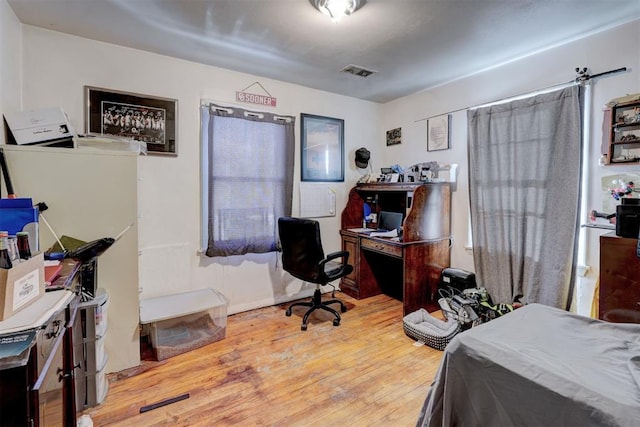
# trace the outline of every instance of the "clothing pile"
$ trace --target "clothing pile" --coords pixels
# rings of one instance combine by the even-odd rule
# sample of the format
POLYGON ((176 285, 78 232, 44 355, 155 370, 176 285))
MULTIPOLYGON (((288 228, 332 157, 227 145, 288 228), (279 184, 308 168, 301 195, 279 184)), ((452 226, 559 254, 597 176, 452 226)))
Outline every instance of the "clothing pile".
POLYGON ((461 325, 461 329, 465 330, 483 323, 487 322, 510 312, 523 305, 516 298, 516 302, 509 304, 500 303, 496 304, 493 303, 491 297, 485 288, 481 287, 471 288, 460 290, 453 287, 439 288, 439 296, 438 303, 444 315, 448 320, 452 320, 457 322, 461 325))

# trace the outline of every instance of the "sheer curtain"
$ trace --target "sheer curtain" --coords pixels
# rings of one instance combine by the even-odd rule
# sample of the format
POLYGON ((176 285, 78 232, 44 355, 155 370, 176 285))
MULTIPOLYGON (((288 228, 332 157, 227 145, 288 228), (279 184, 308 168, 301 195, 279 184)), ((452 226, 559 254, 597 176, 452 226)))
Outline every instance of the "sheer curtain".
POLYGON ((583 87, 575 85, 571 87, 511 102, 468 111, 469 183, 474 261, 478 283, 487 289, 495 302, 511 302, 520 295, 525 303, 537 302, 568 310, 572 297, 577 244, 580 194, 583 87))
POLYGON ((203 170, 206 175, 207 198, 206 202, 207 222, 207 256, 225 256, 276 251, 277 217, 291 215, 295 139, 294 132, 295 118, 279 116, 266 112, 257 113, 234 107, 228 107, 211 104, 203 107, 203 170))

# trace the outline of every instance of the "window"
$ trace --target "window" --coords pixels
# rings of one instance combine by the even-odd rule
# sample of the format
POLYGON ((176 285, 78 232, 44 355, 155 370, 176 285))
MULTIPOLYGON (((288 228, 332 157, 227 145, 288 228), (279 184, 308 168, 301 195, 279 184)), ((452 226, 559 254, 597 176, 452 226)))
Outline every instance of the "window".
POLYGON ((285 117, 263 112, 257 113, 238 108, 209 104, 202 107, 203 228, 207 255, 212 257, 270 252, 276 250, 277 232, 277 217, 291 215, 294 158, 294 117, 285 117))

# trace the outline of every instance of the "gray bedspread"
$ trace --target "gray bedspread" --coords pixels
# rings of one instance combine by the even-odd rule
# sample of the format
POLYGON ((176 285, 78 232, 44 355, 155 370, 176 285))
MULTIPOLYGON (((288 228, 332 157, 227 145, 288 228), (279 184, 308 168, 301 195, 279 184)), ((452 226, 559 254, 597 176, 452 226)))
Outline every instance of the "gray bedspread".
POLYGON ((418 426, 614 426, 640 426, 640 324, 613 324, 573 314, 540 304, 530 304, 504 316, 459 334, 448 345, 419 417, 418 426))

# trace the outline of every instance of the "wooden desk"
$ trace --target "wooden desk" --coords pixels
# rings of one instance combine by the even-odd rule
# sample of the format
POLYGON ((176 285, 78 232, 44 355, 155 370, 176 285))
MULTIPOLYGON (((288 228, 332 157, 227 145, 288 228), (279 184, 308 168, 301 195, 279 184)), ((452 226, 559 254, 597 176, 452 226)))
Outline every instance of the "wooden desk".
POLYGON ((421 308, 433 311, 438 309, 436 292, 442 269, 449 266, 449 238, 409 242, 398 242, 383 238, 370 237, 365 234, 342 230, 343 249, 350 252, 350 261, 355 267, 351 275, 344 278, 341 283, 341 290, 350 296, 360 299, 384 293, 402 301, 405 315, 421 308))
POLYGON ((404 315, 422 308, 432 311, 439 309, 436 292, 442 269, 450 266, 450 188, 447 183, 437 184, 368 184, 358 186, 351 190, 348 203, 342 215, 342 249, 350 253, 349 263, 354 265, 354 271, 342 279, 340 285, 343 292, 355 298, 360 299, 384 293, 403 301, 404 315), (384 209, 404 213, 402 242, 353 231, 362 227, 364 202, 369 203, 373 212, 378 213, 384 209))

